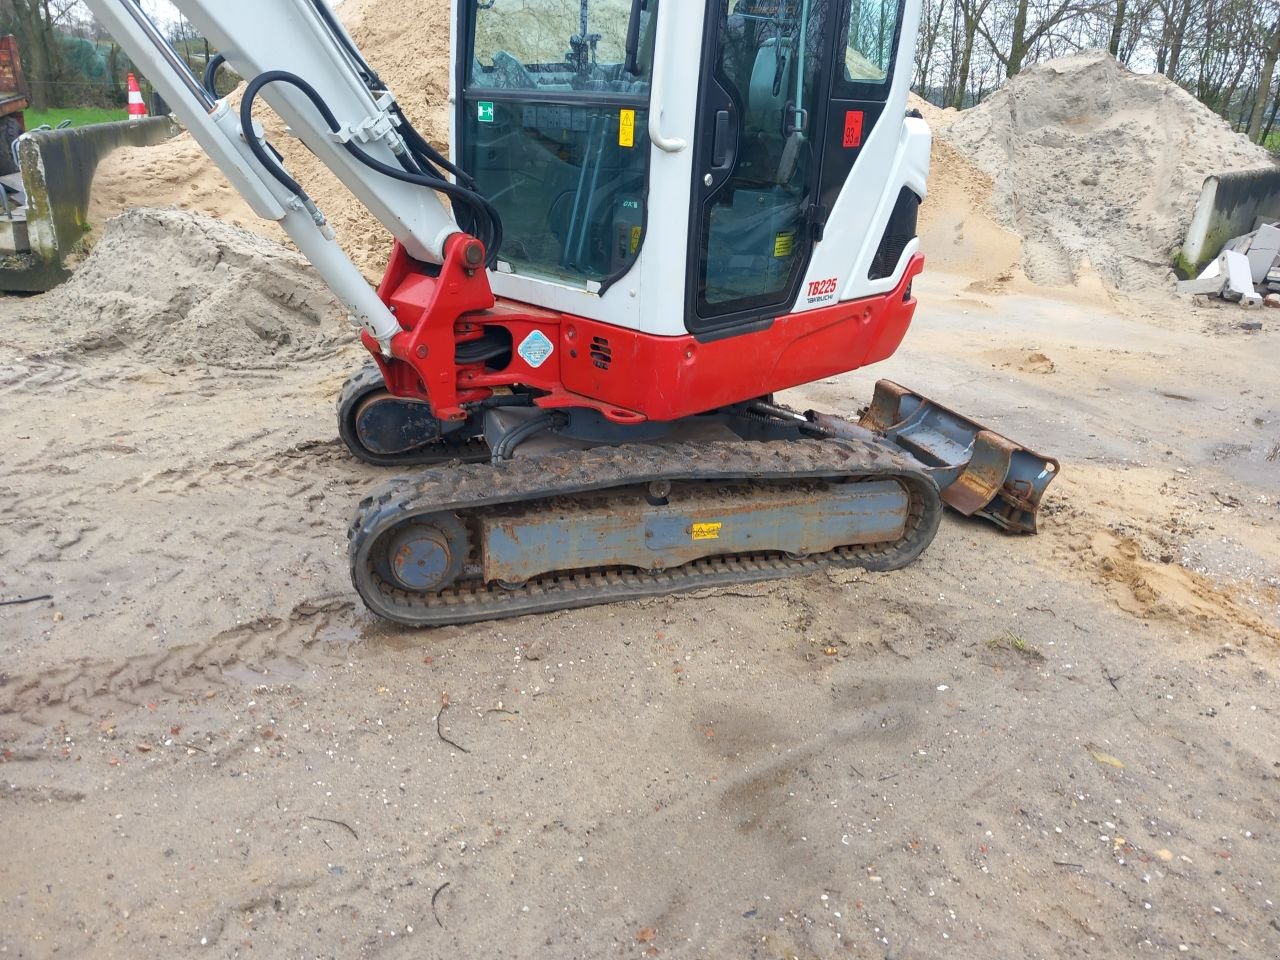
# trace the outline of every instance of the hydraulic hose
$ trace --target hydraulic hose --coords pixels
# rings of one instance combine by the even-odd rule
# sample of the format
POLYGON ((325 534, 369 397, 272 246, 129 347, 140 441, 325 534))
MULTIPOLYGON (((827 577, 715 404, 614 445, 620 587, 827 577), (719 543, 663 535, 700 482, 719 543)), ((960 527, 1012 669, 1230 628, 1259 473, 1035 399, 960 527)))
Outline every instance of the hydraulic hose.
MULTIPOLYGON (((425 187, 446 195, 470 214, 474 234, 485 244, 487 266, 493 267, 503 239, 501 218, 496 209, 481 195, 468 187, 449 181, 428 162, 430 155, 437 153, 413 130, 413 138, 405 138, 414 159, 420 163, 420 172, 415 172, 403 163, 401 169, 386 164, 368 154, 353 142, 347 141, 343 147, 359 162, 382 175, 404 182, 425 187), (416 148, 420 144, 430 152, 426 157, 416 148)), ((270 156, 260 140, 253 133, 253 105, 262 88, 273 83, 284 83, 295 87, 311 102, 332 133, 339 133, 341 128, 336 116, 312 85, 294 74, 284 71, 268 71, 254 78, 247 86, 240 107, 240 120, 251 152, 275 179, 305 203, 315 206, 300 184, 286 172, 278 161, 270 156)))
POLYGON ((218 53, 208 61, 203 76, 203 86, 212 98, 218 99, 215 82, 217 73, 221 66, 226 62, 226 58, 222 53, 218 53))
POLYGON ((515 450, 521 443, 537 433, 563 425, 566 416, 558 412, 546 412, 531 418, 504 435, 493 448, 490 461, 495 464, 512 458, 515 450))
POLYGON ((475 218, 477 226, 483 225, 487 229, 474 231, 484 243, 486 251, 486 266, 493 267, 503 239, 501 219, 495 208, 482 195, 444 179, 413 173, 387 165, 366 153, 353 143, 348 141, 345 145, 346 150, 364 165, 390 178, 427 187, 442 193, 469 209, 475 218))
POLYGON ((357 47, 351 43, 347 34, 337 21, 326 0, 311 0, 311 4, 317 14, 326 25, 334 38, 347 53, 358 67, 364 80, 371 90, 385 90, 385 86, 376 72, 367 62, 357 47))
MULTIPOLYGON (((387 89, 380 77, 350 40, 345 31, 341 28, 325 0, 311 0, 312 5, 335 39, 349 55, 357 66, 366 85, 371 91, 379 92, 387 89)), ((474 185, 474 180, 431 146, 408 121, 398 104, 392 104, 391 111, 399 122, 401 134, 412 151, 426 156, 431 163, 456 177, 458 181, 470 187, 474 185)))
POLYGON ((268 154, 254 129, 252 111, 254 102, 261 89, 272 82, 289 82, 299 87, 305 93, 310 90, 310 98, 335 133, 338 127, 336 118, 309 84, 292 74, 282 71, 268 71, 249 82, 240 104, 240 117, 242 133, 250 150, 271 175, 288 190, 305 202, 309 202, 310 198, 300 184, 287 173, 279 162, 268 154))

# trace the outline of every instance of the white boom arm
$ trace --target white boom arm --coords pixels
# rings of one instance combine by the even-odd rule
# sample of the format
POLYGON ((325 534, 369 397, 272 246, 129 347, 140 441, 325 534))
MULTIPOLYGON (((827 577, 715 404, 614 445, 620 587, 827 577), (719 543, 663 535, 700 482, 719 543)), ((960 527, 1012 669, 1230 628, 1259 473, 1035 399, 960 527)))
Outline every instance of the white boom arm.
MULTIPOLYGON (((389 93, 374 99, 345 43, 354 47, 334 16, 322 17, 321 0, 177 0, 176 5, 240 75, 249 80, 271 71, 286 71, 311 85, 336 118, 340 131, 336 135, 304 92, 285 82, 269 83, 260 94, 300 138, 418 260, 440 263, 446 238, 460 230, 452 214, 432 189, 385 176, 359 161, 343 147, 350 140, 372 159, 398 169, 405 145, 388 110, 392 103, 389 93)), ((273 176, 249 146, 244 134, 262 139, 262 130, 242 131, 239 115, 225 100, 215 100, 147 16, 136 0, 85 0, 91 9, 161 94, 182 122, 260 217, 277 221, 359 323, 381 342, 384 350, 401 327, 337 243, 322 214, 273 176)))

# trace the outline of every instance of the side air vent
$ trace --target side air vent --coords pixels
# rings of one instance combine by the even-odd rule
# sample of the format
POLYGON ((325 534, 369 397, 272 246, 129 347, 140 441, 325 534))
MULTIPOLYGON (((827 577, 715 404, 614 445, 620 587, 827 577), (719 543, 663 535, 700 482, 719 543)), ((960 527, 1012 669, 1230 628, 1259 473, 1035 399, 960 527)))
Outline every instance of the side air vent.
POLYGON ((612 356, 610 342, 605 338, 598 336, 593 336, 590 348, 590 356, 593 364, 603 370, 607 370, 612 362, 612 356))
POLYGON ((917 223, 920 198, 908 188, 904 187, 900 193, 869 270, 868 279, 877 280, 892 276, 897 268, 906 247, 917 234, 917 223))

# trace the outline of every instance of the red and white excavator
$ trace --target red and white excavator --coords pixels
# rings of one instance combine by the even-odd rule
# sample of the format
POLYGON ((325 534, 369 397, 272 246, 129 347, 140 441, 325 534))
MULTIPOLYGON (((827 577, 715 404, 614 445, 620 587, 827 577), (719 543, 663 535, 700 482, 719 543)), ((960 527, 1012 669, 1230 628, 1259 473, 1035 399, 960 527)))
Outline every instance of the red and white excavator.
POLYGON ((1036 508, 1058 465, 914 393, 882 380, 860 422, 780 406, 773 394, 888 358, 902 341, 916 306, 911 285, 923 266, 915 224, 929 169, 930 131, 906 106, 921 0, 452 0, 451 153, 445 158, 418 133, 324 0, 175 0, 221 55, 197 78, 134 0, 87 0, 94 11, 259 215, 279 222, 349 310, 373 362, 348 380, 339 400, 338 431, 356 458, 401 470, 361 502, 349 532, 352 583, 377 615, 412 626, 457 623, 804 573, 835 563, 888 571, 913 561, 934 537, 944 502, 1013 531, 1034 532, 1036 508), (374 292, 337 244, 328 223, 253 120, 261 97, 395 237, 385 277, 374 292), (238 110, 214 96, 212 79, 223 60, 248 81, 238 110))

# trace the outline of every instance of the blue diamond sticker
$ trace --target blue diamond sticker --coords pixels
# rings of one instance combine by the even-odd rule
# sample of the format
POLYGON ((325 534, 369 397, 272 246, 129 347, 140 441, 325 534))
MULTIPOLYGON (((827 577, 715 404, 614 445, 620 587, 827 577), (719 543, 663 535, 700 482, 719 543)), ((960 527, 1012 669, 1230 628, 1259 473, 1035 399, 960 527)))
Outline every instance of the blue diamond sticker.
POLYGON ((551 340, 540 331, 535 330, 522 341, 518 349, 518 353, 530 367, 538 368, 550 357, 554 350, 554 346, 551 340))

